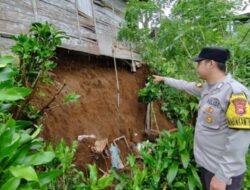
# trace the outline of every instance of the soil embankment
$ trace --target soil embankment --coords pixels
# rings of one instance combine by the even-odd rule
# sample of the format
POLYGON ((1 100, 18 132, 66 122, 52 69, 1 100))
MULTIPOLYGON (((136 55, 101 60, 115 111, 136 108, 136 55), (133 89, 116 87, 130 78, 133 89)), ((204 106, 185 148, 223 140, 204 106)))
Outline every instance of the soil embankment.
MULTIPOLYGON (((48 87, 41 87, 41 90, 45 92, 47 96, 40 98, 37 102, 39 106, 45 105, 65 81, 66 85, 51 107, 55 106, 56 108, 46 111, 44 123, 45 123, 45 128, 42 135, 46 141, 53 141, 58 142, 63 137, 69 144, 80 135, 95 135, 97 139, 108 139, 110 144, 116 138, 125 135, 129 143, 136 143, 143 140, 144 126, 146 110, 146 105, 139 103, 137 98, 138 90, 144 86, 147 75, 147 70, 145 66, 138 69, 136 73, 131 73, 128 64, 118 60, 118 73, 120 89, 120 105, 117 109, 117 93, 115 72, 112 58, 91 56, 91 55, 71 53, 64 50, 59 50, 57 54, 57 60, 58 64, 57 68, 53 71, 53 78, 57 81, 54 86, 48 87), (79 101, 80 102, 71 104, 58 106, 63 100, 63 95, 73 91, 82 96, 79 101)), ((84 141, 79 141, 76 157, 76 163, 79 168, 83 168, 86 163, 103 162, 96 160, 98 158, 91 153, 89 144, 84 141)), ((166 120, 164 114, 160 113, 159 105, 155 105, 156 117, 160 130, 173 128, 172 124, 166 120)), ((126 151, 122 148, 122 154, 126 151)))

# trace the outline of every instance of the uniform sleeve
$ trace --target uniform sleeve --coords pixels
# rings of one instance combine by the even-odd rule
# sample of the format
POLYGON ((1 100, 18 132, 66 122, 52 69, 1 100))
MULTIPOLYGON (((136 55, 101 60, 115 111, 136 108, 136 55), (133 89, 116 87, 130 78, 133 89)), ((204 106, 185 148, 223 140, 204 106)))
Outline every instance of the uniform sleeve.
POLYGON ((226 145, 224 150, 226 150, 222 153, 222 157, 220 161, 219 159, 219 166, 217 171, 215 174, 216 177, 227 184, 231 184, 231 177, 239 175, 239 163, 245 163, 245 157, 248 150, 250 135, 250 131, 248 130, 240 130, 230 129, 227 139, 226 145))
POLYGON ((203 88, 202 86, 198 87, 195 82, 188 82, 183 80, 179 80, 167 77, 166 78, 165 76, 164 81, 165 84, 177 89, 180 90, 184 91, 191 95, 196 96, 201 96, 201 93, 203 88))
POLYGON ((250 104, 250 91, 248 91, 247 94, 248 103, 250 104))

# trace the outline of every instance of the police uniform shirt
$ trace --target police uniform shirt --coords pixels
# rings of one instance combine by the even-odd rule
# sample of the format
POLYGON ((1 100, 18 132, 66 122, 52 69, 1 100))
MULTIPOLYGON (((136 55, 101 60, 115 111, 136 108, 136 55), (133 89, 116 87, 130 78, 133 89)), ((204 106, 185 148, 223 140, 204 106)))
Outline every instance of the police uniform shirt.
POLYGON ((230 74, 228 74, 223 81, 219 82, 212 86, 211 86, 206 83, 203 85, 176 79, 165 77, 164 81, 167 85, 186 92, 191 95, 200 96, 198 115, 196 123, 194 139, 194 154, 196 162, 199 167, 203 167, 209 171, 215 174, 216 177, 229 185, 231 184, 231 178, 244 173, 246 169, 245 155, 247 153, 250 141, 250 130, 250 113, 249 100, 250 96, 249 91, 246 87, 232 78, 230 74))

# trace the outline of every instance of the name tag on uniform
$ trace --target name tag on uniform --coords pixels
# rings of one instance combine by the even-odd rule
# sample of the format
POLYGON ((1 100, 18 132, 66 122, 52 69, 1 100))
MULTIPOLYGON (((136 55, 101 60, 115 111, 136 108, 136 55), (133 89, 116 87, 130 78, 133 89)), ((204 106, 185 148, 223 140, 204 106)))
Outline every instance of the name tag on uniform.
POLYGON ((219 99, 212 97, 210 98, 209 98, 207 102, 209 102, 207 103, 215 107, 219 108, 220 107, 220 103, 219 99))
POLYGON ((226 114, 228 122, 228 126, 229 128, 240 129, 250 129, 250 106, 246 96, 244 93, 239 93, 241 94, 232 94, 231 98, 230 99, 229 106, 227 111, 226 114))

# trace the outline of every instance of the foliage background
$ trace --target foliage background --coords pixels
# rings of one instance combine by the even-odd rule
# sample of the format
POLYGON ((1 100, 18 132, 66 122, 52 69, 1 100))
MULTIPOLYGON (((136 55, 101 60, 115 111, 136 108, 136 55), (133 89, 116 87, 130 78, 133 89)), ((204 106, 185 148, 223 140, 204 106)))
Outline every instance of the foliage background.
MULTIPOLYGON (((175 1, 167 0, 149 0, 145 1, 135 0, 129 0, 125 17, 125 22, 121 25, 121 29, 118 36, 119 39, 128 43, 134 43, 136 49, 140 54, 150 70, 150 75, 154 74, 166 76, 189 81, 199 81, 196 76, 195 66, 190 59, 198 54, 203 46, 221 46, 229 49, 231 53, 231 57, 227 65, 227 72, 231 73, 234 77, 248 87, 250 87, 250 37, 249 39, 250 28, 249 19, 245 22, 241 22, 245 15, 238 16, 234 10, 243 8, 243 2, 238 0, 231 1, 227 0, 179 0, 175 1), (168 5, 173 3, 172 12, 167 18, 162 12, 162 5, 168 5)), ((146 103, 157 100, 162 100, 162 109, 173 122, 180 122, 186 125, 194 125, 195 118, 198 99, 177 91, 164 85, 156 85, 152 82, 151 75, 149 77, 145 87, 139 91, 139 100, 146 103)), ((247 172, 244 182, 245 189, 249 188, 249 172, 247 172)), ((186 180, 179 175, 176 176, 181 182, 186 180)), ((170 189, 181 188, 172 186, 170 189)), ((189 184, 188 189, 194 189, 189 184)), ((249 164, 249 154, 248 156, 248 166, 249 164)))
MULTIPOLYGON (((155 74, 193 81, 198 81, 196 75, 195 66, 190 59, 198 54, 203 46, 221 46, 230 49, 231 53, 231 58, 228 64, 228 71, 237 79, 246 85, 250 86, 249 76, 250 60, 249 38, 248 36, 249 24, 240 22, 240 16, 235 15, 234 10, 239 9, 243 6, 241 1, 204 0, 202 1, 197 0, 175 1, 170 16, 162 16, 162 8, 158 5, 170 4, 172 0, 167 0, 163 1, 155 0, 142 1, 138 0, 129 0, 125 17, 125 22, 121 25, 121 29, 118 36, 119 39, 128 43, 134 43, 141 56, 150 69, 152 74, 155 74)), ((197 102, 194 97, 187 96, 186 94, 181 94, 174 89, 163 86, 162 94, 156 91, 155 99, 162 98, 163 102, 162 109, 172 121, 180 120, 186 123, 191 120, 195 114, 195 110, 196 106, 190 102, 197 102)), ((141 91, 138 96, 149 96, 149 93, 141 91)), ((149 85, 150 89, 154 85, 149 85)))

